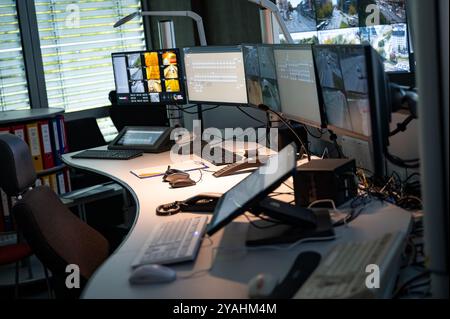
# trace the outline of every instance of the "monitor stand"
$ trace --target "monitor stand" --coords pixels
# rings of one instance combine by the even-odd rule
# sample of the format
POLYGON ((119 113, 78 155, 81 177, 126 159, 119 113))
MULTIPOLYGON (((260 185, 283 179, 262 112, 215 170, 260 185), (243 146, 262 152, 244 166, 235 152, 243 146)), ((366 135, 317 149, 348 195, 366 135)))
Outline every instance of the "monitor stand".
POLYGON ((283 214, 278 220, 282 220, 284 224, 276 225, 272 223, 264 220, 258 220, 249 225, 246 242, 246 246, 260 246, 286 244, 291 244, 307 238, 326 239, 332 240, 335 234, 329 211, 325 209, 312 211, 315 217, 315 221, 314 225, 308 224, 302 225, 294 223, 288 223, 284 212, 278 212, 272 210, 271 212, 265 211, 265 213, 273 219, 277 220, 275 216, 279 213, 283 214))

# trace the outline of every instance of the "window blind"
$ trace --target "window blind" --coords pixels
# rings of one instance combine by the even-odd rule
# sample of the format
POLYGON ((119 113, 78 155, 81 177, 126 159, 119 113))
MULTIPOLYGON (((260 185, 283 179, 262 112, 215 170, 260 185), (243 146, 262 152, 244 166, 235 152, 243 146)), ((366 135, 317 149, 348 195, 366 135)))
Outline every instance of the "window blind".
POLYGON ((79 1, 61 0, 36 0, 35 4, 44 69, 49 106, 55 108, 63 108, 67 111, 75 111, 109 105, 108 93, 115 88, 112 66, 111 53, 116 52, 145 50, 145 40, 142 19, 136 19, 119 28, 114 29, 113 24, 122 17, 140 9, 140 0, 83 0, 79 1))
POLYGON ((2 0, 0 3, 0 111, 4 111, 29 108, 30 106, 27 84, 26 74, 22 52, 22 47, 15 0, 2 0))

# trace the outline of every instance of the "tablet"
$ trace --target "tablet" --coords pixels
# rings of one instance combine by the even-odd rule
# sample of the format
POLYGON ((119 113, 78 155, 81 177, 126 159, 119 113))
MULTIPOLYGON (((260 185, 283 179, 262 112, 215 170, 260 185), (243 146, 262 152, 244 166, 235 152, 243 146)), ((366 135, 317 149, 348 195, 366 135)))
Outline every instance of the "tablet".
POLYGON ((137 127, 127 126, 120 133, 111 143, 107 148, 111 150, 141 150, 147 153, 161 153, 169 150, 172 144, 170 138, 172 128, 168 127, 137 127))

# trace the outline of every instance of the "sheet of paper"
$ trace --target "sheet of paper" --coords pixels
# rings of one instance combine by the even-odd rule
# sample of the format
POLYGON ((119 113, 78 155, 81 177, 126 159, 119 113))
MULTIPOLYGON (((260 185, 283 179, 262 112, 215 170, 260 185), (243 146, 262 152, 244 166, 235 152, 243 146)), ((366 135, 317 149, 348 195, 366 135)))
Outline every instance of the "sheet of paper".
MULTIPOLYGON (((168 166, 159 166, 155 167, 151 167, 131 171, 132 174, 141 179, 159 177, 164 175, 168 168, 168 166)), ((169 168, 174 169, 180 170, 186 172, 210 168, 204 163, 199 161, 195 161, 191 160, 192 161, 186 161, 177 163, 173 163, 169 168)))

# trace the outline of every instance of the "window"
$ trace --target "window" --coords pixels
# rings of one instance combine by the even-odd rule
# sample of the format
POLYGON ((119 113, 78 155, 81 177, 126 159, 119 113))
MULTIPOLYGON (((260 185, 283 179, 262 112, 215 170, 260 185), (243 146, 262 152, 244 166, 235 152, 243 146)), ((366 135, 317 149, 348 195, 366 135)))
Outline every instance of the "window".
POLYGON ((26 109, 30 107, 24 61, 22 53, 22 49, 19 25, 16 9, 16 0, 2 0, 0 4, 0 111, 4 111, 20 109, 26 109))
POLYGON ((115 88, 111 56, 112 52, 145 50, 145 40, 142 19, 136 19, 117 29, 113 29, 113 24, 122 17, 133 12, 140 10, 140 0, 83 0, 79 1, 65 0, 36 0, 35 5, 49 106, 53 108, 63 108, 67 111, 75 111, 109 105, 108 93, 115 88))

